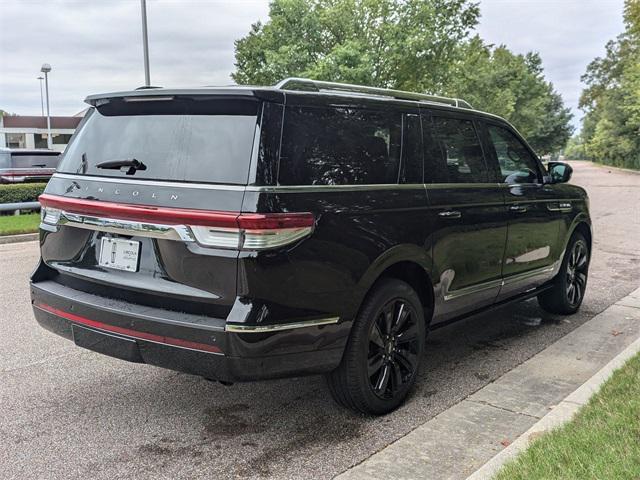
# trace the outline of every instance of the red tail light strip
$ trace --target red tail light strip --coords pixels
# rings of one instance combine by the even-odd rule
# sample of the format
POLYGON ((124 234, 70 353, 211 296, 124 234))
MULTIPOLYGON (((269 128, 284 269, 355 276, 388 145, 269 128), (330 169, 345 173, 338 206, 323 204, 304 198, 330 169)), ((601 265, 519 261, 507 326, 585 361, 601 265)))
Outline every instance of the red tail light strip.
POLYGON ((213 353, 222 354, 222 350, 217 346, 159 335, 139 331, 107 324, 86 318, 79 315, 64 311, 43 303, 35 303, 34 306, 38 308, 76 323, 95 328, 109 332, 120 334, 136 339, 145 340, 157 343, 213 353))
POLYGON ((181 224, 225 228, 239 228, 249 230, 273 230, 287 228, 312 227, 314 223, 314 216, 310 213, 270 213, 264 214, 214 211, 189 209, 160 207, 117 203, 64 197, 48 194, 44 194, 39 197, 40 204, 46 208, 55 208, 71 213, 92 215, 114 219, 153 222, 162 223, 168 225, 177 225, 181 224))

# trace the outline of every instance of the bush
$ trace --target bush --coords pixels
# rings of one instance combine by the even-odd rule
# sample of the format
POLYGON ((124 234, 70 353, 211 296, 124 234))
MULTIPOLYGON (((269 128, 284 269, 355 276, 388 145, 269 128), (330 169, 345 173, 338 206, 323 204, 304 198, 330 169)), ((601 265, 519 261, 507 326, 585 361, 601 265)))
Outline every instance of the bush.
POLYGON ((39 195, 43 193, 46 183, 25 183, 21 184, 10 184, 0 185, 0 204, 7 203, 12 203, 36 201, 39 195))

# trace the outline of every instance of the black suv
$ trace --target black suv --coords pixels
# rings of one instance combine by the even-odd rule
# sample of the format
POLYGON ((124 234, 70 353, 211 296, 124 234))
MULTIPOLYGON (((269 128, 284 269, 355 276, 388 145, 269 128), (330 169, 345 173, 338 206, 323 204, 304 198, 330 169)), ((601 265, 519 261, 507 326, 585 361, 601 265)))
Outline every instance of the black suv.
POLYGON ((118 358, 160 366, 227 382, 324 373, 335 400, 358 411, 381 414, 398 407, 414 383, 429 330, 496 305, 537 296, 544 310, 569 315, 579 308, 585 291, 591 244, 591 227, 585 190, 567 183, 572 167, 562 163, 550 163, 548 173, 522 137, 504 119, 474 110, 462 100, 301 79, 288 79, 273 87, 242 87, 187 89, 146 89, 87 97, 91 107, 68 146, 42 197, 41 260, 30 281, 35 318, 43 327, 86 348, 118 358))

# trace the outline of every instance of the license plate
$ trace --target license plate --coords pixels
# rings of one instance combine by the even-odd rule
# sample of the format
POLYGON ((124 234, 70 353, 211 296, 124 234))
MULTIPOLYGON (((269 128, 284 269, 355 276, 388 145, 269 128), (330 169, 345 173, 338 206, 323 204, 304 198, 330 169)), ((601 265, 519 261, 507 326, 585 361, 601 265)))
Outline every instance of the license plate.
POLYGON ((121 270, 136 272, 138 269, 140 242, 123 239, 104 237, 101 240, 101 247, 99 259, 99 265, 105 267, 121 270))

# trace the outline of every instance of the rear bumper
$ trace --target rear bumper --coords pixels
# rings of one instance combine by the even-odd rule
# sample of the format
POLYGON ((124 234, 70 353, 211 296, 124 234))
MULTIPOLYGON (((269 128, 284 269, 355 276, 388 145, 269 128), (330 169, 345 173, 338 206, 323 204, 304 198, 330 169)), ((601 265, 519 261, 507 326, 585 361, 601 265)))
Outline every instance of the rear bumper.
POLYGON ((48 181, 56 170, 53 168, 24 169, 18 168, 15 169, 0 169, 0 183, 12 183, 35 182, 48 181))
POLYGON ((42 327, 56 334, 73 341, 79 346, 114 357, 133 362, 144 363, 222 381, 235 382, 286 377, 327 372, 337 367, 341 359, 349 327, 346 323, 309 322, 292 324, 296 327, 272 331, 266 330, 239 331, 227 326, 225 319, 221 319, 154 308, 106 298, 76 290, 50 280, 31 283, 31 295, 35 318, 42 327))

